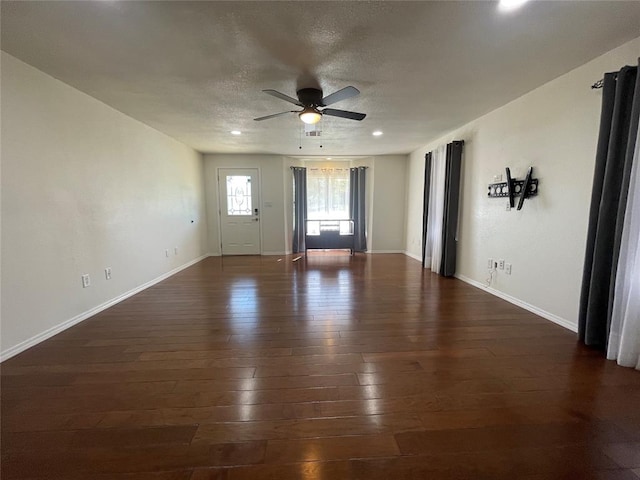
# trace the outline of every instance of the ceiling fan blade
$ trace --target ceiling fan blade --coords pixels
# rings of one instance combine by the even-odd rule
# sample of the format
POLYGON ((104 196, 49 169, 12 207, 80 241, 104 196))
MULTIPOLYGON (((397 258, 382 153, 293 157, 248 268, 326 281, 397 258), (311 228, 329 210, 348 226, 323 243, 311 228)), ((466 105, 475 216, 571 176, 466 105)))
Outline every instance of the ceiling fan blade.
POLYGON ((280 99, 284 100, 288 102, 299 106, 304 107, 304 105, 296 99, 275 90, 269 89, 265 90, 263 90, 263 92, 280 99))
POLYGON ((269 119, 288 114, 294 112, 292 111, 285 111, 287 112, 283 112, 275 114, 265 116, 256 118, 255 117, 254 121, 260 121, 269 119))
POLYGON ((327 115, 344 118, 360 121, 366 117, 366 114, 348 111, 327 108, 321 111, 322 115, 327 115))
POLYGON ((327 106, 340 101, 356 96, 361 92, 358 89, 352 86, 348 86, 327 96, 322 99, 322 106, 327 106))

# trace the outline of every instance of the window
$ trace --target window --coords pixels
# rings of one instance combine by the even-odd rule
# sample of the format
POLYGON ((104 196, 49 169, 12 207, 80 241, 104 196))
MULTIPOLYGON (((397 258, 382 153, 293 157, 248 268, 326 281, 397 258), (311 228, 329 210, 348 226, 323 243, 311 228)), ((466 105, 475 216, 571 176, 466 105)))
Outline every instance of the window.
POLYGON ((227 215, 252 215, 251 188, 251 176, 243 175, 226 175, 227 188, 226 192, 227 196, 227 215))
POLYGON ((349 219, 349 168, 307 168, 307 218, 311 220, 344 219, 349 219))

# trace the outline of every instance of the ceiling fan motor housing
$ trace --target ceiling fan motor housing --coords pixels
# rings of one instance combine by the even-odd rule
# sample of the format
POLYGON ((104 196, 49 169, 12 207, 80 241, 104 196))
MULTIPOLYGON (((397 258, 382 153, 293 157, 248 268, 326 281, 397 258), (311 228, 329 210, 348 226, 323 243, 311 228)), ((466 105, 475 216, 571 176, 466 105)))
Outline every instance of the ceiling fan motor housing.
POLYGON ((317 107, 320 106, 324 106, 322 102, 323 94, 322 90, 314 88, 304 88, 297 91, 297 95, 300 102, 305 106, 313 106, 317 107))

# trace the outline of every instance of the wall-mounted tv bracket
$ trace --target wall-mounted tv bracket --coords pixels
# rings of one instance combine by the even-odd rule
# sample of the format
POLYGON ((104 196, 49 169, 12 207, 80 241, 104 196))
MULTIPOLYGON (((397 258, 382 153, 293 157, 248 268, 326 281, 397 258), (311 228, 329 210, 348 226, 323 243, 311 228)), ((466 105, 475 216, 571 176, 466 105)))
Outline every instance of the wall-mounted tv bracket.
POLYGON ((510 208, 513 208, 515 204, 515 197, 520 197, 517 208, 517 210, 521 210, 525 199, 530 197, 537 196, 538 192, 538 179, 532 178, 533 167, 529 167, 527 174, 524 180, 520 180, 512 179, 510 170, 507 166, 506 173, 507 182, 503 182, 493 183, 488 185, 488 197, 493 198, 501 198, 508 197, 510 208))

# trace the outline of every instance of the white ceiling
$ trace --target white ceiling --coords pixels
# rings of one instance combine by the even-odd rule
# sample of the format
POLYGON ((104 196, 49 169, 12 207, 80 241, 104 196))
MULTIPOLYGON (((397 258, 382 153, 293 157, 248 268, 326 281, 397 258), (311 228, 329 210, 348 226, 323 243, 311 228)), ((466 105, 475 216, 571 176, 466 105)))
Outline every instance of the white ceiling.
POLYGON ((104 1, 2 1, 2 50, 202 152, 231 153, 275 153, 291 155, 363 155, 407 153, 442 134, 500 106, 640 34, 640 1, 536 1, 511 14, 500 13, 494 1, 382 2, 302 2, 104 1), (312 86, 315 78, 327 94, 351 84, 361 90, 360 96, 336 104, 331 107, 367 113, 363 122, 324 117, 322 139, 303 138, 300 151, 301 123, 294 114, 256 123, 252 118, 293 109, 290 104, 262 93, 261 89, 275 89, 294 97, 297 87, 312 86), (377 128, 385 133, 380 138, 370 136, 377 128), (244 132, 238 137, 228 134, 234 128, 244 132))

